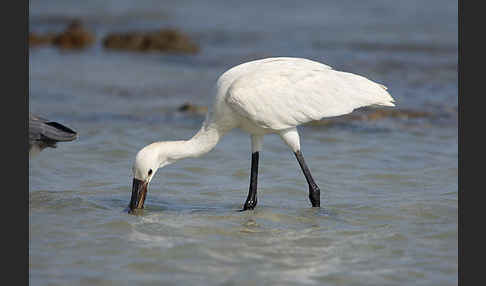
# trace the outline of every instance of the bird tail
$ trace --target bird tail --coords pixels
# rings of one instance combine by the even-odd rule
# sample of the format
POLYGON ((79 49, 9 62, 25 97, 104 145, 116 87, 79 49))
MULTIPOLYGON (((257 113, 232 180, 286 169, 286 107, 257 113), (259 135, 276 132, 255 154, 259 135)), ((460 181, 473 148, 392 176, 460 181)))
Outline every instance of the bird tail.
POLYGON ((381 87, 384 91, 385 100, 379 103, 373 105, 380 106, 387 106, 394 107, 395 105, 395 100, 387 91, 388 88, 384 85, 377 83, 376 84, 381 87))

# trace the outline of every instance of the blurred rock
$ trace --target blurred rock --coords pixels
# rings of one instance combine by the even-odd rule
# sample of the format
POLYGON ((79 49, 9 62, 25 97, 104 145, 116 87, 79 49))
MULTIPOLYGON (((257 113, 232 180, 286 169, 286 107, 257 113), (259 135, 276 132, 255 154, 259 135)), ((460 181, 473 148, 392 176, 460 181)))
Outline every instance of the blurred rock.
POLYGON ((317 126, 322 126, 337 123, 347 122, 356 120, 361 121, 371 121, 386 118, 394 118, 407 119, 420 118, 433 117, 433 114, 429 112, 409 110, 403 109, 402 110, 396 109, 373 109, 365 108, 350 114, 343 115, 338 117, 330 118, 314 121, 307 123, 308 125, 317 126))
POLYGON ((91 45, 95 42, 95 38, 92 33, 84 29, 80 21, 75 19, 67 28, 65 31, 58 35, 54 38, 52 43, 57 46, 64 49, 81 49, 91 45))
POLYGON ((182 112, 195 114, 198 115, 204 115, 207 113, 208 109, 206 106, 202 106, 194 105, 190 103, 185 103, 179 107, 178 110, 178 111, 182 112))
POLYGON ((31 32, 29 35, 29 46, 36 46, 48 44, 52 44, 64 49, 81 49, 87 47, 95 42, 95 37, 89 32, 83 28, 81 22, 78 20, 73 20, 66 29, 66 30, 59 34, 49 33, 42 35, 31 32))
POLYGON ((42 45, 51 44, 55 36, 56 35, 52 34, 41 35, 31 32, 29 35, 29 46, 37 46, 42 45))
POLYGON ((378 109, 376 110, 368 110, 362 117, 363 120, 375 120, 383 118, 390 117, 405 119, 431 117, 434 115, 429 112, 422 111, 418 111, 402 109, 378 109))
POLYGON ((199 49, 198 45, 193 42, 188 36, 175 29, 161 29, 161 30, 150 32, 135 32, 116 34, 109 34, 104 38, 103 43, 104 47, 110 49, 114 49, 145 52, 148 51, 173 52, 178 53, 197 53, 199 49))

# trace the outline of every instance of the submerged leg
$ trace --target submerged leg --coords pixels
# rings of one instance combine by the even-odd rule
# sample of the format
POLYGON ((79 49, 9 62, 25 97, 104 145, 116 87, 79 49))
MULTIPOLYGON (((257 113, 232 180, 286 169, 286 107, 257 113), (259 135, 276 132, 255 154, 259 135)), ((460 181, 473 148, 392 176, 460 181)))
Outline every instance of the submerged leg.
POLYGON ((250 183, 248 195, 243 208, 242 211, 248 210, 252 210, 257 204, 257 186, 258 172, 259 152, 262 148, 263 140, 263 136, 253 135, 251 137, 252 155, 251 170, 250 179, 250 183))
POLYGON ((320 207, 320 190, 319 188, 313 179, 313 178, 309 169, 306 164, 303 156, 300 150, 296 150, 298 151, 294 152, 295 155, 303 172, 309 186, 309 198, 313 207, 320 207))
POLYGON ((251 173, 250 177, 250 181, 249 192, 246 201, 242 210, 252 210, 257 204, 257 187, 258 169, 259 151, 252 153, 251 173))

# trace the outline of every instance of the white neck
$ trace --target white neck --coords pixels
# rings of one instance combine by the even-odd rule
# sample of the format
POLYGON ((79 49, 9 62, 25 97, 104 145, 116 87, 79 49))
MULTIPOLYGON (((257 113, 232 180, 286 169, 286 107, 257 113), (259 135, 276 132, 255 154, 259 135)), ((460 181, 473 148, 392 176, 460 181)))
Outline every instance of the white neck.
POLYGON ((191 139, 187 140, 176 141, 158 142, 160 146, 158 151, 164 153, 166 158, 168 159, 170 163, 181 159, 198 157, 211 151, 216 145, 225 132, 217 128, 217 126, 213 124, 206 124, 206 121, 201 128, 191 139))

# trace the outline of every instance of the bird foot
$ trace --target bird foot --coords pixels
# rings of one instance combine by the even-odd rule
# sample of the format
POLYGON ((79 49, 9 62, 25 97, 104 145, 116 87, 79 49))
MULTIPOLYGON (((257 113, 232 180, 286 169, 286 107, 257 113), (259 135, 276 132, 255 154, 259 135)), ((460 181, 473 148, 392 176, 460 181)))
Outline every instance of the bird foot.
POLYGON ((257 200, 256 199, 254 200, 250 200, 246 201, 242 210, 239 211, 253 210, 257 204, 257 200))
POLYGON ((310 189, 309 192, 309 198, 312 205, 312 207, 320 207, 320 192, 319 188, 314 188, 316 189, 310 189))

